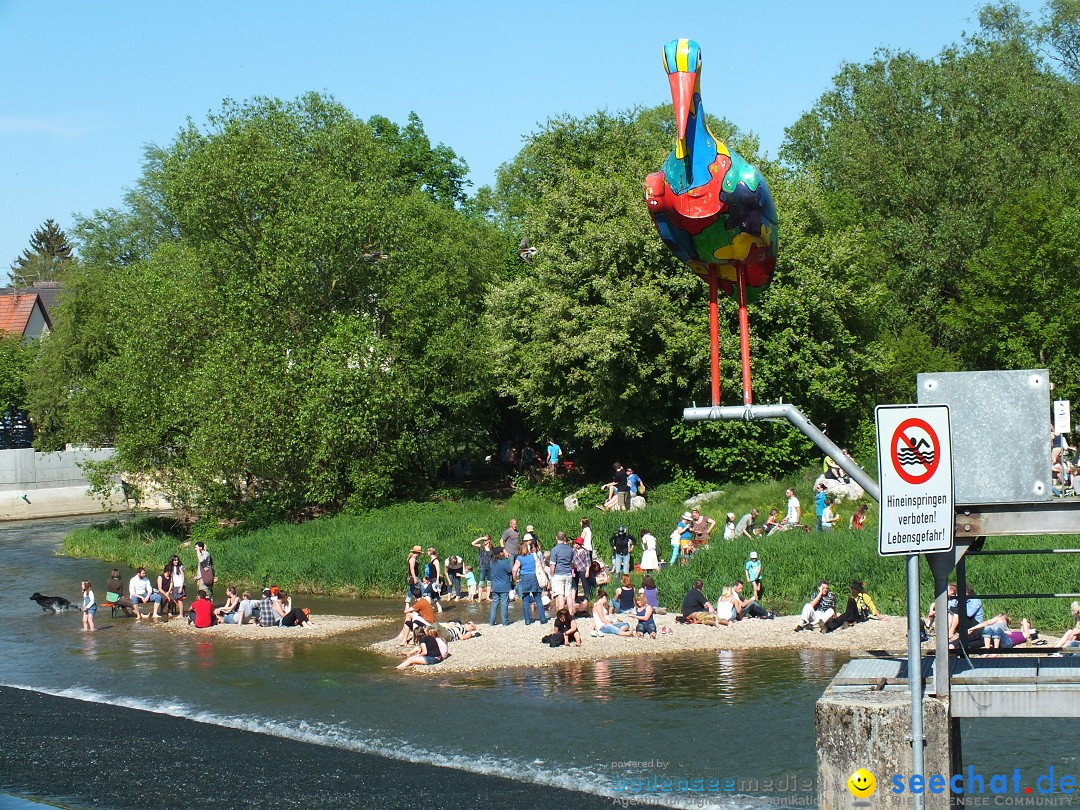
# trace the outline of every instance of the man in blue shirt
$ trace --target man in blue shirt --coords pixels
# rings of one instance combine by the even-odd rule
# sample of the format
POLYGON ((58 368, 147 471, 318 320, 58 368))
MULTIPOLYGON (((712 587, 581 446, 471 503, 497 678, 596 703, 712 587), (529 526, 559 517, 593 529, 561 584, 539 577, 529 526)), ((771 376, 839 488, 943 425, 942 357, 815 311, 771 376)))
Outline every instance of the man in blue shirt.
POLYGON ((816 522, 815 531, 823 531, 822 517, 826 506, 826 502, 827 494, 826 489, 823 483, 819 483, 815 488, 815 500, 816 522))
POLYGON ((556 610, 568 609, 572 616, 574 612, 573 589, 573 550, 568 541, 567 535, 563 531, 559 531, 556 536, 556 544, 552 549, 550 555, 551 590, 556 603, 556 610))
POLYGON ((506 556, 503 548, 494 548, 491 569, 491 596, 492 602, 489 617, 489 624, 495 625, 498 611, 503 627, 508 625, 509 596, 513 586, 512 577, 512 563, 506 556))
POLYGON ((546 451, 547 455, 548 472, 554 475, 558 463, 562 453, 561 447, 555 443, 553 439, 549 437, 546 451))

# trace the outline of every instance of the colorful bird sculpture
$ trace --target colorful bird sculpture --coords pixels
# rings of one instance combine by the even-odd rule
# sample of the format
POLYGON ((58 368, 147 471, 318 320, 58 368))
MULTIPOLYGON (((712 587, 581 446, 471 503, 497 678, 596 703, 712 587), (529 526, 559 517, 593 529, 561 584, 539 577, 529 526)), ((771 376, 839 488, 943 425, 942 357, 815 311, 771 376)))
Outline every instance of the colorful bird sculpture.
POLYGON ((751 405, 747 300, 755 300, 771 279, 775 269, 777 250, 777 213, 767 185, 759 171, 710 133, 701 101, 700 83, 701 51, 696 41, 680 39, 665 44, 663 56, 672 94, 677 133, 676 144, 660 171, 647 176, 645 194, 650 213, 662 239, 675 255, 710 283, 710 306, 713 365, 713 405, 719 404, 719 362, 718 357, 717 288, 739 297, 743 371, 744 402, 751 405))

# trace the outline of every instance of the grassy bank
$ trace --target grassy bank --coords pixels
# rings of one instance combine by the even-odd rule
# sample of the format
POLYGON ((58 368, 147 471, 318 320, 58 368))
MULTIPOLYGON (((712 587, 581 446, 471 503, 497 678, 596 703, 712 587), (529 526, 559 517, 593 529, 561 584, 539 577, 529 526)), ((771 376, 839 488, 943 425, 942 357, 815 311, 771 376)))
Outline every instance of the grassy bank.
MULTIPOLYGON (((469 541, 487 532, 497 538, 512 517, 518 517, 520 531, 532 523, 548 549, 557 530, 576 537, 581 516, 590 517, 597 549, 606 550, 609 536, 624 522, 636 537, 647 527, 658 537, 661 560, 669 555, 668 535, 685 507, 677 503, 659 504, 631 513, 606 513, 595 509, 571 513, 545 499, 516 496, 507 502, 468 500, 452 503, 401 504, 353 516, 335 516, 298 525, 284 524, 251 531, 222 530, 196 531, 195 539, 204 539, 213 554, 219 583, 258 587, 271 582, 290 590, 338 595, 398 596, 403 594, 405 559, 411 545, 436 546, 441 560, 454 553, 473 564, 477 556, 469 541)), ((695 578, 704 580, 706 596, 714 601, 722 585, 741 575, 750 550, 760 552, 766 583, 765 605, 784 613, 797 612, 822 577, 830 580, 843 598, 851 578, 865 579, 882 612, 901 614, 907 590, 903 558, 881 558, 877 552, 876 507, 872 507, 866 532, 839 530, 830 534, 787 532, 766 539, 722 541, 719 528, 727 511, 741 515, 756 505, 766 515, 768 507, 782 506, 784 483, 734 487, 703 509, 719 521, 712 546, 694 557, 689 565, 665 569, 657 578, 663 604, 674 609, 695 578)), ((78 530, 65 539, 64 554, 159 569, 178 550, 190 572, 195 570, 194 551, 169 519, 145 517, 127 523, 111 522, 78 530)), ((1075 555, 982 557, 968 563, 968 577, 979 592, 1072 592, 1080 578, 1080 562, 1075 555)), ((1048 631, 1071 626, 1067 600, 996 600, 987 610, 1007 610, 1018 620, 1023 615, 1048 631)), ((1003 538, 992 541, 990 548, 1044 548, 1077 545, 1080 536, 1045 538, 1003 538)), ((933 582, 924 564, 921 586, 925 605, 933 582)), ((813 507, 804 481, 799 491, 812 519, 813 507)), ((841 507, 845 525, 852 506, 841 507)))

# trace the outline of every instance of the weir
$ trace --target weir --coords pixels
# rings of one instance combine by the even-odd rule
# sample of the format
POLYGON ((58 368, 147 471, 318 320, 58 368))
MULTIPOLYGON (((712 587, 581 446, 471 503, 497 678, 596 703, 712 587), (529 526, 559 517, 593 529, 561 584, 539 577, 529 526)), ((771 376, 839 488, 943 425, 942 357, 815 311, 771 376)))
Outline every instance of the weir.
MULTIPOLYGON (((819 768, 819 810, 853 806, 847 779, 858 769, 868 769, 878 780, 876 801, 892 800, 911 807, 941 808, 962 805, 964 796, 947 788, 893 796, 886 781, 894 775, 948 778, 963 771, 959 719, 983 717, 1080 717, 1080 657, 1052 658, 1053 648, 995 651, 1002 657, 988 658, 949 649, 947 621, 938 622, 932 656, 909 650, 909 659, 886 656, 854 658, 841 669, 815 707, 815 729, 819 768), (913 740, 912 727, 921 728, 921 739, 913 740)), ((1080 498, 1053 499, 1051 457, 1047 429, 1051 409, 1048 370, 1034 370, 920 374, 917 381, 919 405, 948 405, 954 466, 954 550, 923 555, 934 576, 935 613, 948 616, 946 588, 954 569, 960 598, 961 634, 966 631, 966 559, 981 554, 1070 554, 1080 549, 986 549, 986 538, 1011 535, 1080 534, 1080 498)), ((684 409, 684 420, 787 420, 833 459, 842 457, 840 448, 792 405, 746 406, 684 409)), ((877 481, 848 461, 844 470, 878 502, 882 498, 877 481)), ((1020 593, 978 595, 982 598, 1079 598, 1080 594, 1020 593)), ((918 568, 909 564, 909 610, 918 611, 918 568)), ((908 616, 909 635, 922 619, 908 616)), ((855 806, 872 806, 866 800, 853 802, 855 806)))

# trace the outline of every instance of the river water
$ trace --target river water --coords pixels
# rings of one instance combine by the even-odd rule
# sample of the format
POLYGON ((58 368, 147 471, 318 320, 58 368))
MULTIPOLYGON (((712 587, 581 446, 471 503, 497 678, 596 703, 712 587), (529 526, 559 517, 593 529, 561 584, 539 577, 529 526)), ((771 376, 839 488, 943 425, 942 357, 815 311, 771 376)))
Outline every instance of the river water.
MULTIPOLYGON (((435 766, 427 780, 459 787, 487 775, 508 778, 534 791, 538 804, 552 788, 576 791, 566 806, 610 806, 612 797, 639 798, 630 779, 658 779, 653 801, 664 804, 739 808, 753 805, 812 806, 816 764, 812 721, 814 704, 845 658, 826 651, 713 652, 671 657, 569 664, 545 669, 426 676, 398 673, 387 660, 362 650, 365 640, 396 633, 395 623, 337 639, 261 642, 176 636, 98 611, 98 633, 81 633, 79 614, 46 615, 27 597, 35 591, 77 599, 80 579, 91 579, 101 600, 110 563, 56 556, 64 534, 93 518, 0 524, 0 685, 78 701, 88 711, 136 709, 186 721, 195 736, 229 728, 296 742, 297 751, 348 753, 389 769, 409 762, 435 766)), ((1068 773, 1079 774, 1080 731, 1066 721, 981 721, 964 723, 964 762, 983 772, 1068 773)), ((7 776, 0 767, 0 810, 24 795, 72 807, 123 807, 130 797, 98 788, 86 795, 42 770, 40 776, 7 776)), ((398 602, 304 598, 315 613, 400 616, 398 602)), ((378 801, 370 795, 345 807, 410 806, 385 794, 378 801)), ((474 795, 465 791, 454 806, 492 807, 480 786, 474 795)), ((322 807, 315 795, 289 795, 289 806, 322 807)), ((100 762, 122 781, 127 764, 100 762)))

